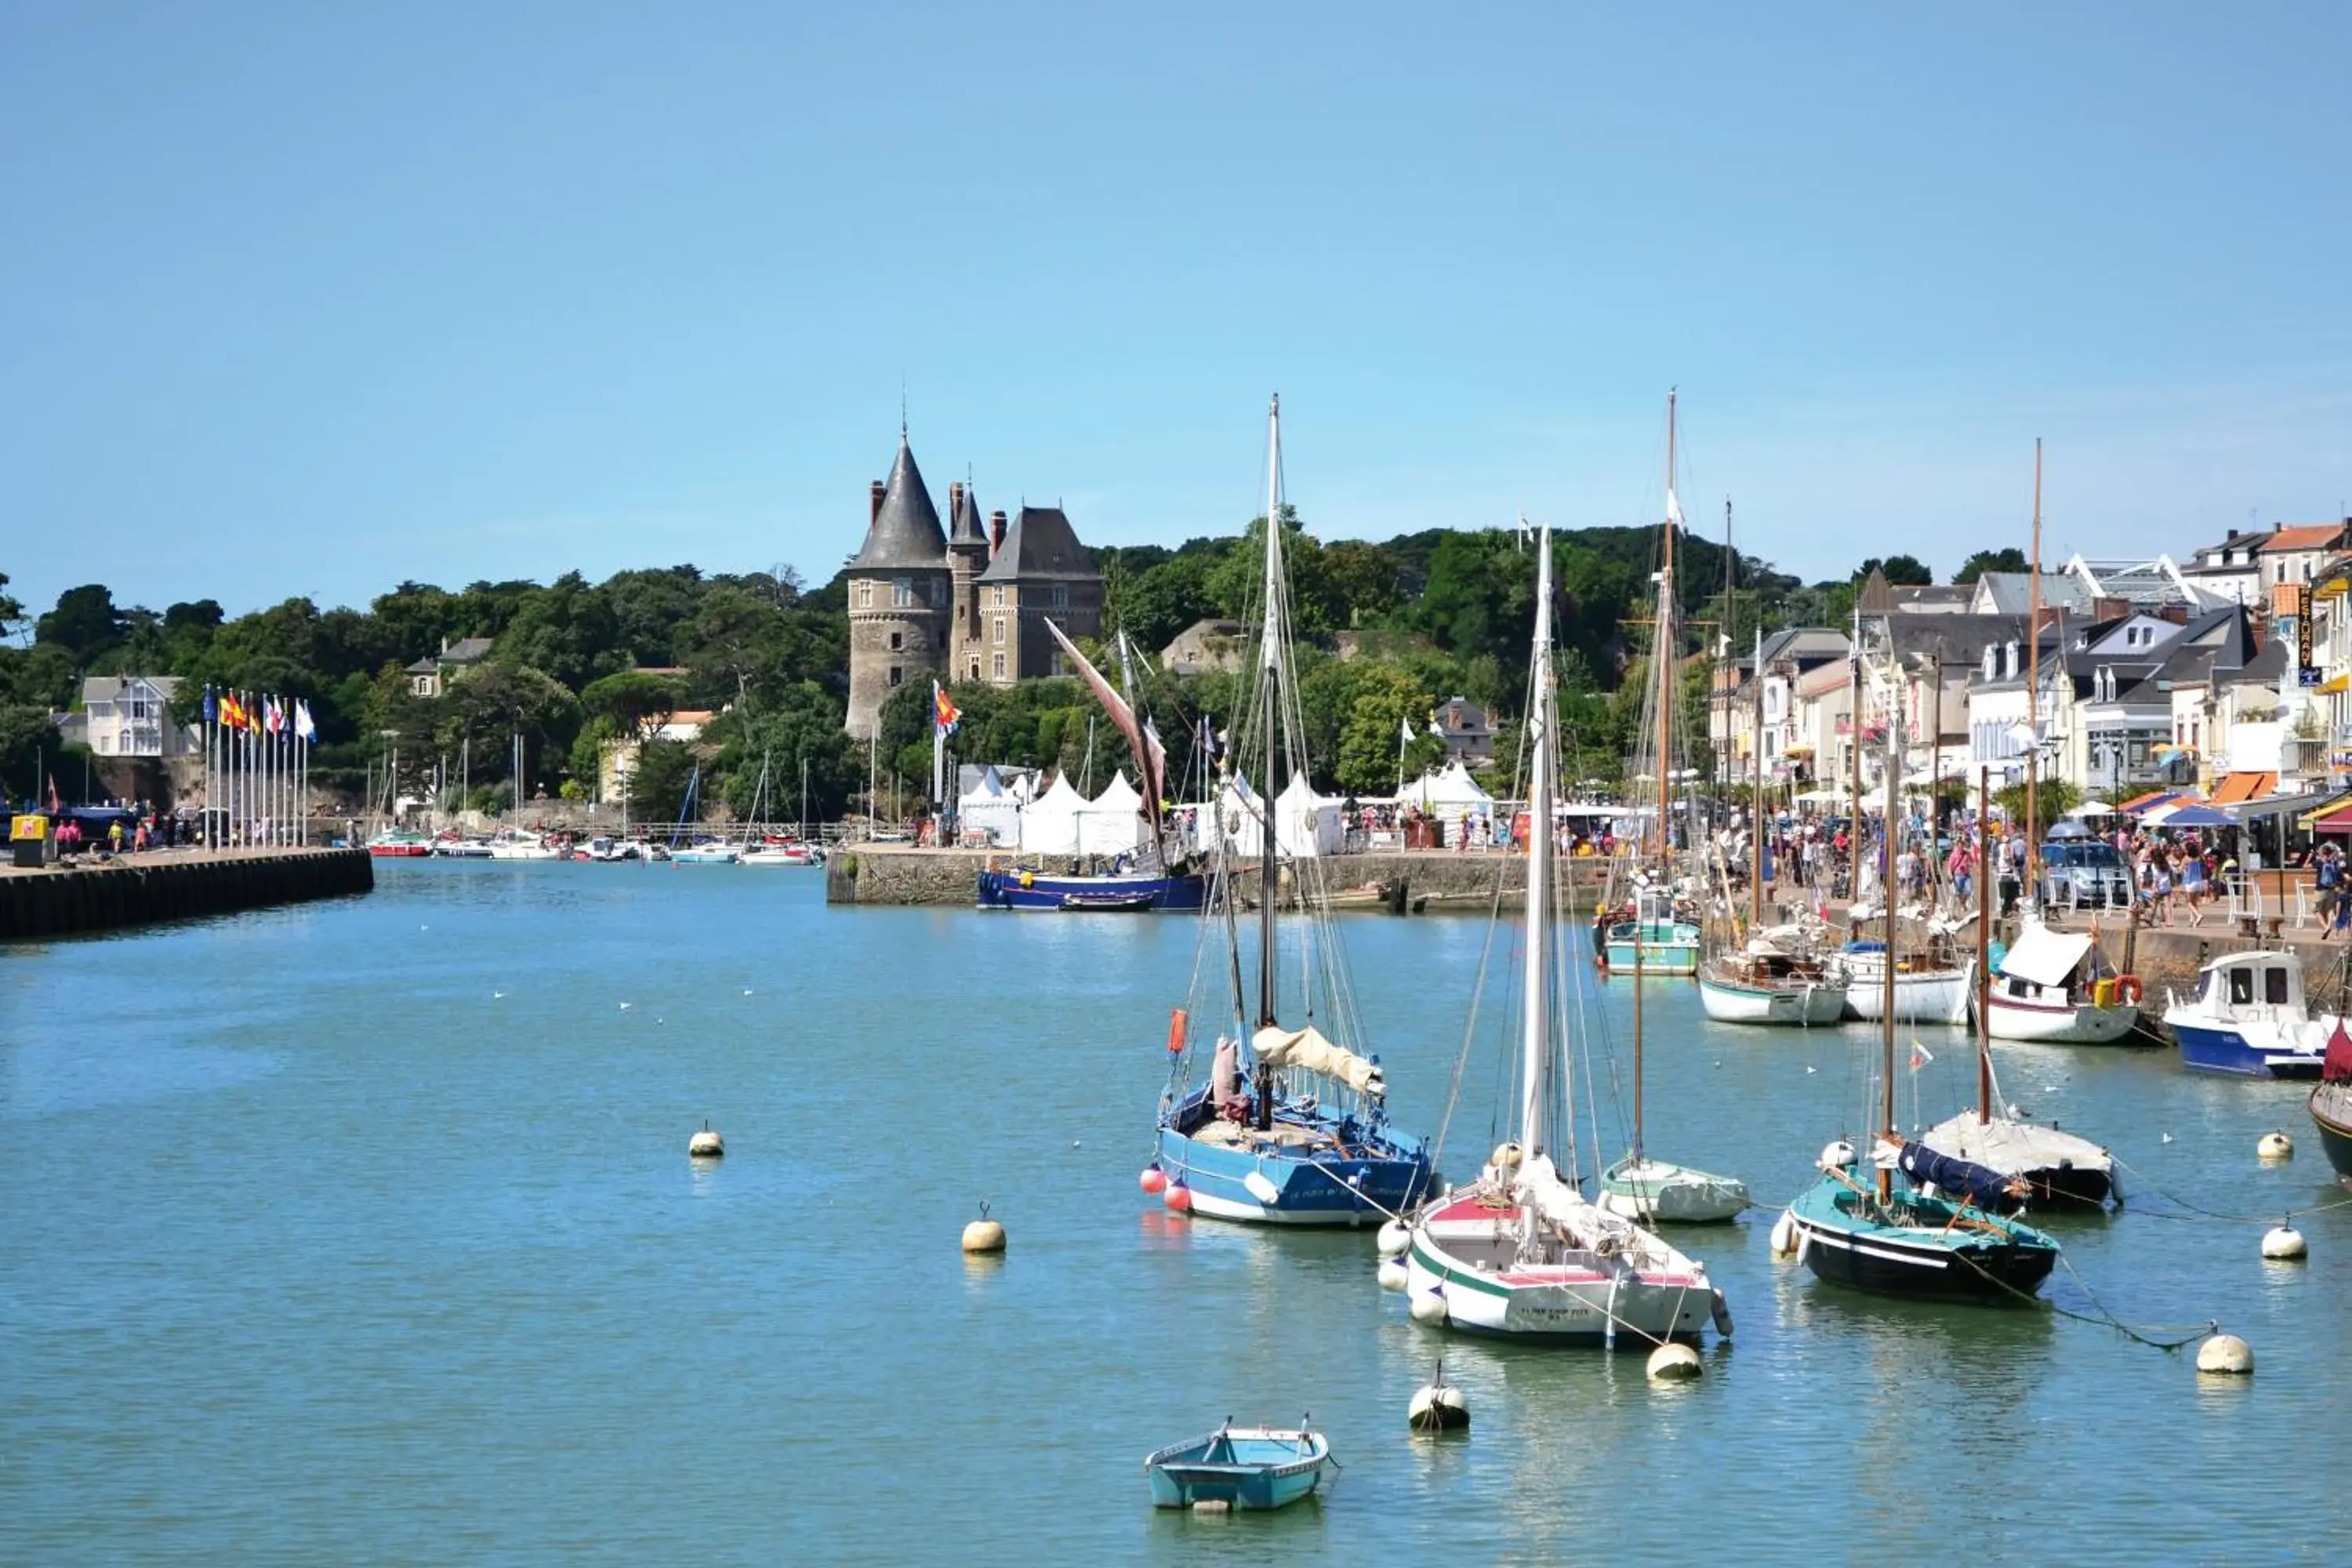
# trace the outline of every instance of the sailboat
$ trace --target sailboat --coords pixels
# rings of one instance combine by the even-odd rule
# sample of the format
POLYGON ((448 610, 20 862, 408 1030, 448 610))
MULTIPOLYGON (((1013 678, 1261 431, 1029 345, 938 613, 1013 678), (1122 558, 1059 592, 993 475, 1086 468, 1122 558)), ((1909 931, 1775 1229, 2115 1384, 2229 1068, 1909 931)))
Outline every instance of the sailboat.
POLYGON ((2352 1035, 2340 1016, 2326 1045, 2320 1082, 2312 1090, 2306 1108, 2321 1138, 2322 1147, 2340 1184, 2352 1188, 2352 1035))
POLYGON ((1669 391, 1665 516, 1661 533, 1661 563, 1652 637, 1650 712, 1654 721, 1655 752, 1648 778, 1657 788, 1641 825, 1638 860, 1629 892, 1622 900, 1612 899, 1595 919, 1600 958, 1611 974, 1688 975, 1697 972, 1702 934, 1694 909, 1676 889, 1669 818, 1672 796, 1673 719, 1676 667, 1673 563, 1675 536, 1684 521, 1675 492, 1676 394, 1669 391))
POLYGON ((1550 531, 1540 540, 1526 752, 1529 759, 1529 838, 1522 959, 1521 1079, 1516 1140, 1498 1146, 1479 1178, 1423 1207, 1405 1224, 1406 1287, 1416 1317, 1472 1331, 1615 1346, 1621 1330, 1645 1344, 1699 1337, 1710 1319, 1727 1333, 1729 1314, 1701 1265, 1641 1226, 1588 1199, 1576 1178, 1570 1069, 1555 988, 1559 960, 1554 931, 1551 810, 1555 794, 1556 695, 1551 686, 1550 531), (1554 1157, 1554 1132, 1571 1173, 1564 1177, 1554 1157))
MULTIPOLYGON (((1991 915, 1990 879, 1979 879, 1977 964, 1978 1104, 1927 1130, 1922 1141, 1941 1153, 1994 1170, 2025 1186, 2021 1197, 2026 1206, 2104 1205, 2116 1193, 2114 1158, 2105 1148, 2080 1135, 1993 1112, 2000 1100, 1994 1079, 1986 1002, 1990 975, 1986 961, 1991 915)), ((1979 770, 1979 824, 1990 821, 1990 770, 1979 770)))
MULTIPOLYGON (((1406 1140, 1387 1122, 1385 1078, 1378 1059, 1339 1041, 1361 1042, 1362 1032, 1335 925, 1321 896, 1319 860, 1297 861, 1298 905, 1305 914, 1303 1016, 1294 1027, 1281 1022, 1276 915, 1279 867, 1271 816, 1259 823, 1256 1006, 1249 1027, 1239 921, 1240 878, 1231 864, 1220 865, 1202 931, 1202 959, 1218 937, 1227 948, 1222 965, 1195 962, 1196 977, 1213 966, 1230 1032, 1218 1032, 1205 1082, 1190 1080, 1194 1045, 1188 1007, 1174 1010, 1167 1040, 1172 1063, 1159 1112, 1154 1161, 1141 1179, 1171 1210, 1244 1222, 1307 1226, 1362 1226, 1413 1207, 1432 1185, 1433 1167, 1425 1142, 1406 1140)), ((1238 734, 1236 751, 1258 740, 1266 779, 1275 777, 1282 742, 1294 767, 1304 767, 1303 729, 1286 641, 1288 590, 1281 547, 1279 397, 1269 416, 1269 465, 1255 736, 1238 734)), ((1087 673, 1118 721, 1107 684, 1086 665, 1087 673)))
MULTIPOLYGON (((2023 1194, 2023 1183, 1976 1163, 1941 1154, 1925 1142, 1906 1142, 1895 1129, 1895 1002, 1890 994, 1882 1008, 1879 1123, 1884 1130, 1874 1147, 1874 1184, 1856 1179, 1853 1147, 1841 1141, 1827 1147, 1818 1163, 1822 1180, 1801 1193, 1787 1211, 1796 1234, 1798 1257, 1822 1280, 1875 1293, 1916 1298, 1997 1300, 2032 1295, 2054 1268, 2059 1250, 2054 1238, 2001 1211, 2023 1194), (1893 1180, 1898 1167, 1906 1182, 1893 1180)), ((1901 778, 1896 721, 1890 711, 1882 880, 1892 886, 1896 792, 1901 778)), ((1895 973, 1895 928, 1889 922, 1890 952, 1881 980, 1891 993, 1895 973)))

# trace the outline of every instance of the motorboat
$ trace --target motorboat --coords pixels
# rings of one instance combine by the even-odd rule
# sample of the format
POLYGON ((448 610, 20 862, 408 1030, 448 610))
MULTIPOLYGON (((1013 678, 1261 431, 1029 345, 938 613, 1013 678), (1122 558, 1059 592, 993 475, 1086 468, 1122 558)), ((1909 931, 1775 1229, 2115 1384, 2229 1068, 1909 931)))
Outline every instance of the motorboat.
POLYGON ((378 835, 367 843, 368 853, 374 858, 430 858, 434 852, 433 841, 424 834, 406 830, 392 830, 378 835))
POLYGON ((2177 1042, 2184 1066, 2200 1070, 2256 1077, 2309 1079, 2320 1077, 2329 1040, 2339 1022, 2335 1016, 2313 1016, 2305 1000, 2300 955, 2288 950, 2254 950, 2226 954, 2203 964, 2197 991, 2186 997, 2173 994, 2161 1020, 2177 1042))
POLYGON ((672 863, 684 865, 736 864, 741 852, 734 847, 719 842, 702 842, 668 848, 667 858, 672 863))
POLYGON ((2074 1044, 2113 1044, 2129 1036, 2138 1020, 2142 984, 2134 975, 2096 974, 2107 964, 2089 934, 2053 931, 2029 917, 2019 937, 1995 964, 1988 1004, 1988 1028, 1992 1037, 2018 1041, 2074 1044))
POLYGON ((807 843, 796 840, 760 839, 742 846, 738 860, 740 865, 772 868, 808 868, 821 863, 821 852, 807 843))

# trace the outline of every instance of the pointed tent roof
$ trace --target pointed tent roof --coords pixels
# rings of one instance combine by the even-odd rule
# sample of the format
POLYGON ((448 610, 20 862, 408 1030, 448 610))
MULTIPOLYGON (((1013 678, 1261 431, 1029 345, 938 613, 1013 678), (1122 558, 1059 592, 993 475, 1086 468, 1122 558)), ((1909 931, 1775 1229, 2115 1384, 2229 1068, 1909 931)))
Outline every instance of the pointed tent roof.
POLYGON ((1883 618, 1893 615, 1895 609, 1895 602, 1890 584, 1880 568, 1874 566, 1858 596, 1857 608, 1862 616, 1874 619, 1883 618))
POLYGON ((1092 553, 1080 544, 1063 510, 1023 506, 1003 543, 981 578, 984 582, 1005 582, 1035 577, 1094 578, 1097 573, 1092 553))
POLYGON ((945 566, 946 544, 939 517, 902 431, 901 443, 886 487, 883 503, 872 523, 861 551, 850 564, 853 569, 882 569, 945 566))
POLYGON ((987 540, 982 526, 973 487, 968 483, 962 489, 950 521, 950 538, 953 543, 986 545, 987 540))

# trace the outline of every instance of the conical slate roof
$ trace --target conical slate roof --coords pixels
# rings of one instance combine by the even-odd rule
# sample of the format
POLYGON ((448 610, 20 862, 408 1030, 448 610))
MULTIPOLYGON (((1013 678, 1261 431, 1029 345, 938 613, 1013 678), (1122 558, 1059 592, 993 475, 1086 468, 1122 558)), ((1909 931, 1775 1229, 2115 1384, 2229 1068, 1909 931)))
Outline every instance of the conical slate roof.
POLYGON ((955 542, 986 544, 986 535, 982 528, 973 488, 968 484, 962 489, 950 523, 951 538, 955 542))
POLYGON ((852 568, 886 569, 946 566, 946 544, 940 520, 903 432, 901 444, 886 486, 884 500, 859 553, 850 563, 852 568))

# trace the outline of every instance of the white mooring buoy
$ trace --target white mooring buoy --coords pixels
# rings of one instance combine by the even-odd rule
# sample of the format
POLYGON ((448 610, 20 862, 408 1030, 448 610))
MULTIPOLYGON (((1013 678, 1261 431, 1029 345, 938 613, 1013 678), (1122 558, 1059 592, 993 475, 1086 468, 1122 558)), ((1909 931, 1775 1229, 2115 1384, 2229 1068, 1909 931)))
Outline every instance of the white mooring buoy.
POLYGON ((1704 1365, 1696 1351, 1687 1344, 1671 1341, 1659 1346, 1648 1358, 1645 1374, 1654 1381, 1685 1381, 1700 1377, 1704 1365))
POLYGON ((1433 1382, 1416 1390, 1409 1402, 1408 1421, 1412 1431, 1425 1433, 1442 1433, 1467 1430, 1471 1419, 1465 1395, 1444 1381, 1443 1360, 1439 1359, 1433 1382))
POLYGON ((2236 1335, 2215 1334, 2205 1341, 2199 1349, 2196 1365, 2200 1373, 2221 1375, 2250 1375, 2253 1371, 2253 1356, 2248 1342, 2236 1335))
POLYGON ((1797 1228, 1791 1214, 1785 1211, 1772 1226, 1769 1235, 1770 1250, 1777 1258, 1793 1256, 1797 1247, 1797 1228))
POLYGON ((1414 1321, 1432 1326, 1443 1326, 1451 1315, 1442 1289, 1433 1289, 1412 1297, 1409 1308, 1410 1315, 1414 1321))
POLYGON ((2265 1163, 2287 1160, 2293 1156, 2294 1147, 2291 1138, 2283 1131, 2275 1130, 2263 1135, 2257 1145, 2258 1157, 2265 1163))
POLYGON ((721 1135, 711 1128, 706 1119, 700 1130, 691 1135, 689 1142, 689 1157, 698 1160, 722 1158, 725 1152, 721 1135))
POLYGON ((1381 1289, 1390 1291, 1402 1291, 1407 1288, 1410 1277, 1408 1268, 1401 1261, 1394 1258, 1382 1258, 1377 1266, 1376 1278, 1381 1289))
POLYGON ((989 1216, 989 1205, 984 1200, 981 1205, 981 1216, 964 1226, 961 1238, 961 1249, 965 1254, 984 1255, 1002 1254, 1006 1248, 1006 1234, 1003 1225, 989 1216))
POLYGON ((2305 1237, 2289 1224, 2284 1223, 2263 1234, 2261 1244, 2261 1254, 2265 1260, 2281 1261, 2301 1260, 2306 1258, 2307 1248, 2305 1237))
POLYGON ((1817 1162, 1817 1168, 1824 1172, 1847 1168, 1855 1164, 1856 1157, 1853 1145, 1846 1141, 1839 1140, 1825 1145, 1817 1162))
POLYGON ((1410 1232, 1401 1220, 1391 1219, 1382 1223, 1376 1235, 1376 1248, 1381 1258, 1395 1258, 1402 1256, 1408 1249, 1410 1242, 1410 1232))

